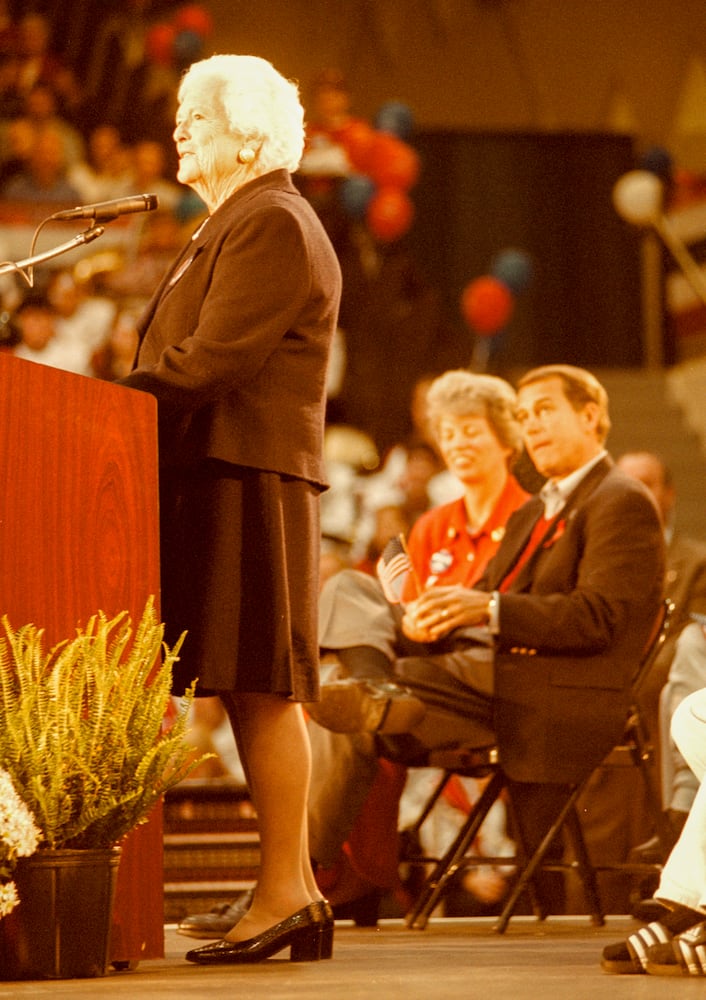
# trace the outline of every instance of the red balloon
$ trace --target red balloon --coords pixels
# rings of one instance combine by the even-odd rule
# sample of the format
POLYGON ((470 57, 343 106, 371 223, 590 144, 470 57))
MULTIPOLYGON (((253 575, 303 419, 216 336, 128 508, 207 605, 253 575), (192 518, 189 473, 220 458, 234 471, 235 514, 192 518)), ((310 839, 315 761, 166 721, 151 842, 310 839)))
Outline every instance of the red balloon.
POLYGON ((213 20, 210 12, 198 4, 187 4, 177 10, 174 18, 174 22, 177 32, 184 31, 191 31, 203 38, 211 34, 213 30, 213 20))
POLYGON ((366 222, 372 235, 382 242, 391 242, 405 234, 410 227, 414 216, 414 206, 406 193, 398 188, 392 187, 387 187, 378 190, 368 204, 366 212, 366 222))
POLYGON ((492 276, 482 276, 470 281, 462 292, 461 307, 465 319, 476 332, 483 335, 492 335, 504 327, 512 314, 514 303, 512 292, 502 281, 492 276))
POLYGON ((145 52, 150 61, 159 65, 168 66, 172 64, 174 42, 177 32, 176 27, 172 24, 161 22, 149 28, 145 40, 145 52))
POLYGON ((397 137, 385 132, 376 132, 369 160, 368 173, 379 187, 394 186, 406 191, 410 190, 417 181, 419 173, 419 157, 415 150, 397 137))
POLYGON ((352 166, 360 173, 368 173, 368 167, 376 135, 375 130, 364 120, 354 118, 332 133, 334 139, 343 146, 352 166))

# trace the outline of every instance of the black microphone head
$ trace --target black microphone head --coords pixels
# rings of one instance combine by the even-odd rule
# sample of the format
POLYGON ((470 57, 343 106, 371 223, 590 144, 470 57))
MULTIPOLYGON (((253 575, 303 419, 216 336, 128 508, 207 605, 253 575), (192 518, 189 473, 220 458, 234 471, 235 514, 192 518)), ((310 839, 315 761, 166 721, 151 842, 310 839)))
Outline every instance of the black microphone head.
POLYGON ((100 222, 106 222, 111 221, 124 214, 156 210, 159 203, 156 194, 141 194, 83 206, 54 213, 50 219, 64 221, 82 219, 93 219, 100 222))

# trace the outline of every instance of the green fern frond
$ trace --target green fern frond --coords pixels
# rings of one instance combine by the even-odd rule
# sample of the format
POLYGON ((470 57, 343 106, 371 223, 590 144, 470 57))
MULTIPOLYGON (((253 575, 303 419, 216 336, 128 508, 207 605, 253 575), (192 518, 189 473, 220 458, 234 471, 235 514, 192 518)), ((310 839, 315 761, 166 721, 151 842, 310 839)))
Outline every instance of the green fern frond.
POLYGON ((186 714, 195 694, 191 689, 174 724, 165 731, 165 714, 169 701, 173 666, 185 636, 170 650, 163 642, 164 627, 158 623, 151 598, 135 631, 126 612, 109 619, 100 611, 75 636, 44 653, 42 631, 29 624, 14 632, 4 617, 0 637, 0 763, 9 773, 17 790, 35 816, 45 847, 110 847, 146 818, 165 791, 184 778, 209 755, 197 758, 185 738, 186 714))

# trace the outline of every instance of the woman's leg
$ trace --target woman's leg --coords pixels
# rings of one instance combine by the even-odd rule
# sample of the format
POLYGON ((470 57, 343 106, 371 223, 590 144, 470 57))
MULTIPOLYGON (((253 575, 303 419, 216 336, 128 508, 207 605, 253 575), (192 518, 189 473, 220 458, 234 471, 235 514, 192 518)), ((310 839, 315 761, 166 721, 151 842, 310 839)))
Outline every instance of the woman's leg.
POLYGON ((235 694, 222 692, 221 697, 230 719, 249 781, 251 797, 257 814, 261 856, 258 880, 251 908, 227 936, 228 940, 237 941, 248 939, 289 916, 321 896, 315 882, 309 859, 307 824, 307 802, 311 765, 311 753, 301 705, 277 695, 260 693, 235 694))

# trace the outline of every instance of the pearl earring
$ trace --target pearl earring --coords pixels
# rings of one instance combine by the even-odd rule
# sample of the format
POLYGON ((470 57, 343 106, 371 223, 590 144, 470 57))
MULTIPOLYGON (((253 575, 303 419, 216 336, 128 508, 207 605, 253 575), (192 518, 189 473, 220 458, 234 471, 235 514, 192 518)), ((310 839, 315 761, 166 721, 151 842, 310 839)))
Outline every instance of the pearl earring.
POLYGON ((243 164, 247 164, 252 163, 255 157, 255 152, 252 148, 245 147, 238 152, 238 158, 239 162, 243 164))

